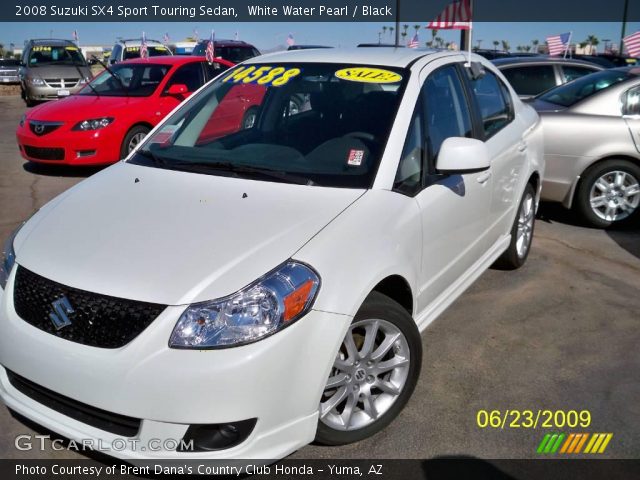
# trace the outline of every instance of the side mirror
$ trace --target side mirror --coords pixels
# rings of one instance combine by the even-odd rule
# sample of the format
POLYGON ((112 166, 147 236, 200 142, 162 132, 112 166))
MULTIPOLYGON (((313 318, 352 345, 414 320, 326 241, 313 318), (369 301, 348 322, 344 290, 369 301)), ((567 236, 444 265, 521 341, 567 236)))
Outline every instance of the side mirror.
POLYGON ((459 137, 449 137, 442 144, 436 162, 436 169, 438 173, 447 174, 460 174, 478 172, 489 169, 491 162, 489 152, 484 142, 475 139, 459 137))
POLYGON ((167 95, 172 96, 182 96, 188 93, 188 89, 186 85, 182 84, 172 84, 166 92, 167 95))

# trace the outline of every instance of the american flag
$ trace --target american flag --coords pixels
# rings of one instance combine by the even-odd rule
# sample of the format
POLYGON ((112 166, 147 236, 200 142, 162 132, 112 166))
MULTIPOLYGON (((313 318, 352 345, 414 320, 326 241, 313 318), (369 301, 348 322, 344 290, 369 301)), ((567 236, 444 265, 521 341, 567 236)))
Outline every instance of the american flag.
POLYGON ((170 39, 170 37, 167 31, 163 36, 163 41, 164 43, 168 43, 170 39))
POLYGON ((142 38, 140 50, 140 57, 143 58, 148 58, 148 49, 146 37, 145 32, 142 32, 142 38))
POLYGON ((408 44, 408 48, 418 48, 419 44, 419 40, 417 32, 409 42, 408 44))
POLYGON ((626 36, 623 40, 627 50, 628 54, 632 57, 636 57, 640 56, 640 31, 633 34, 626 36))
POLYGON ((295 41, 293 36, 292 33, 289 33, 286 40, 287 45, 292 46, 295 44, 295 41))
POLYGON ((453 2, 446 7, 433 21, 428 24, 427 29, 456 29, 467 30, 471 28, 472 12, 470 0, 459 0, 453 2))
POLYGON ((215 33, 212 29, 210 38, 207 45, 205 54, 206 58, 209 63, 213 63, 215 58, 215 33))
POLYGON ((549 51, 549 55, 553 56, 558 55, 565 53, 569 46, 569 42, 571 35, 570 33, 562 33, 564 34, 550 36, 545 39, 547 43, 549 51))

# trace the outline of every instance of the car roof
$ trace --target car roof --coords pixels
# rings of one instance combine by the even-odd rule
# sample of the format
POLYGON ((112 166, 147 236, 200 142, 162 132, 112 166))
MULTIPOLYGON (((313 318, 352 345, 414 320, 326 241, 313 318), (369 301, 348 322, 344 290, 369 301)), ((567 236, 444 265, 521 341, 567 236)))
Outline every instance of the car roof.
POLYGON ((31 39, 27 42, 31 45, 44 45, 48 46, 65 45, 75 45, 71 40, 61 39, 31 39))
MULTIPOLYGON (((142 43, 142 39, 138 38, 139 39, 126 39, 117 41, 116 43, 120 43, 126 46, 128 45, 126 44, 137 45, 141 45, 142 43)), ((164 46, 162 43, 156 40, 150 39, 146 39, 146 42, 149 46, 149 44, 160 45, 164 46)))
MULTIPOLYGON (((214 39, 214 45, 225 46, 251 47, 252 45, 244 41, 239 40, 221 39, 214 39)), ((200 44, 208 44, 211 39, 203 39, 198 42, 200 44)))
MULTIPOLYGON (((181 65, 189 63, 200 62, 206 61, 206 57, 202 56, 180 55, 170 56, 168 55, 164 56, 156 56, 145 58, 135 58, 126 60, 117 64, 136 64, 140 63, 166 65, 181 65)), ((235 64, 221 58, 216 58, 215 61, 227 66, 234 66, 235 64)))
MULTIPOLYGON (((427 49, 389 48, 333 48, 329 49, 306 49, 278 52, 264 55, 247 60, 243 63, 286 62, 305 62, 328 63, 359 64, 368 65, 384 65, 394 67, 406 67, 421 57, 443 52, 427 49)), ((450 55, 460 54, 460 51, 451 51, 450 55)))
POLYGON ((558 58, 547 56, 525 56, 523 57, 505 57, 492 60, 495 65, 500 68, 501 67, 517 65, 531 65, 554 64, 577 65, 592 67, 598 69, 602 69, 602 66, 583 60, 558 58))

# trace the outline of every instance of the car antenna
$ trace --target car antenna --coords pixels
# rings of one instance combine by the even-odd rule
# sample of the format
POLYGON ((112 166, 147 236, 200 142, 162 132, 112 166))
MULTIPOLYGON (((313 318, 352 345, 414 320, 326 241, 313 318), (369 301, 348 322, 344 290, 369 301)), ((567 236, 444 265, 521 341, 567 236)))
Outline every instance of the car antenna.
POLYGON ((95 56, 97 55, 92 55, 92 58, 97 62, 114 78, 119 82, 123 89, 127 97, 129 97, 129 93, 127 88, 119 77, 104 63, 95 56))

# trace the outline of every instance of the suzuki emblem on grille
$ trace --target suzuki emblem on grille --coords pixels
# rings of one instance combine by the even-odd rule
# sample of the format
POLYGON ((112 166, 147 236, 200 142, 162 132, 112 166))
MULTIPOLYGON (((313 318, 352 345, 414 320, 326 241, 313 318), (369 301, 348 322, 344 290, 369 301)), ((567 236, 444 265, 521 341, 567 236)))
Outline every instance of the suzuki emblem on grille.
POLYGON ((72 324, 67 315, 74 313, 74 310, 71 305, 67 297, 64 296, 59 299, 52 302, 53 311, 48 315, 57 330, 61 329, 72 324))

